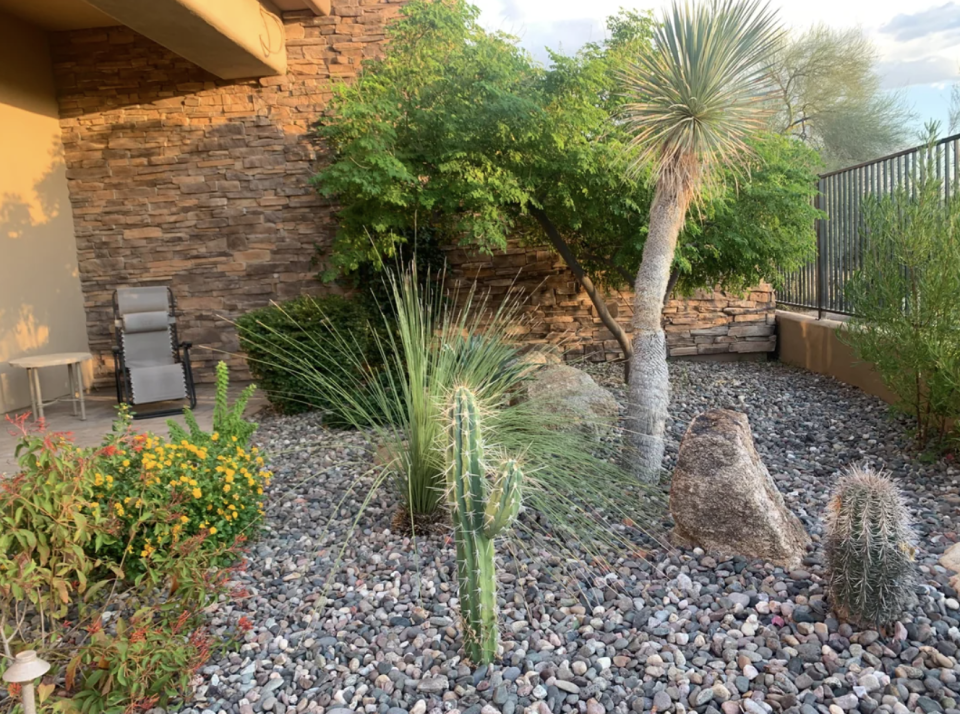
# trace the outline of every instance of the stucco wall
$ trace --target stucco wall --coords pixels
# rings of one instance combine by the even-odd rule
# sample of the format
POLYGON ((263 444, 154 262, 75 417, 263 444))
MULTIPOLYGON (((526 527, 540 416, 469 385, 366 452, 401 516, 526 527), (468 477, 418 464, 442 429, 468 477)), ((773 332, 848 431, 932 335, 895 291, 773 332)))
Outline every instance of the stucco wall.
MULTIPOLYGON (((46 33, 0 12, 0 413, 30 405, 29 390, 24 370, 10 367, 7 360, 29 354, 87 350, 87 342, 70 203, 67 189, 56 98, 46 33)), ((66 370, 53 368, 41 372, 44 398, 60 396, 68 392, 66 370)))
POLYGON ((779 357, 781 362, 835 378, 839 381, 858 387, 865 392, 891 403, 895 398, 871 364, 857 360, 850 347, 839 340, 837 334, 843 323, 829 319, 820 320, 794 312, 777 311, 776 317, 779 346, 779 357))

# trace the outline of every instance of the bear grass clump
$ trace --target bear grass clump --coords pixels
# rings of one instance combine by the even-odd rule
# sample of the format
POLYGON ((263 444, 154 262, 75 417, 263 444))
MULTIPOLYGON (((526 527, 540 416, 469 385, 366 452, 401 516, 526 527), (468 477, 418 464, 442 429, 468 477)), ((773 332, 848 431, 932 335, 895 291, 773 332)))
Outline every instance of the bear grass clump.
POLYGON ((885 474, 853 466, 839 481, 831 498, 827 512, 825 537, 831 604, 840 617, 860 626, 884 629, 895 622, 916 604, 916 568, 914 560, 916 538, 906 505, 897 487, 885 474))

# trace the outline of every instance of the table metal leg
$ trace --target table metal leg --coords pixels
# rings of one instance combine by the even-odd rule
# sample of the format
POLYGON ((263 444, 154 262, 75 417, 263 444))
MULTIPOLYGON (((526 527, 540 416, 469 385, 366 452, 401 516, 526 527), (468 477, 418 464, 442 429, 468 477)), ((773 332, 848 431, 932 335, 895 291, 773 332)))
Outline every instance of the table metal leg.
POLYGON ((77 416, 79 411, 78 404, 79 394, 78 396, 76 372, 77 364, 67 364, 68 376, 73 416, 77 416))
POLYGON ((78 391, 81 421, 86 421, 84 394, 84 387, 82 371, 82 363, 77 362, 74 366, 78 391))
POLYGON ((37 414, 39 415, 39 419, 44 419, 44 407, 42 399, 41 383, 40 382, 39 369, 33 368, 33 378, 35 386, 36 396, 36 404, 37 414))
POLYGON ((31 411, 34 421, 38 421, 39 417, 37 407, 37 401, 34 382, 34 374, 35 370, 31 368, 27 368, 27 376, 31 402, 31 411))

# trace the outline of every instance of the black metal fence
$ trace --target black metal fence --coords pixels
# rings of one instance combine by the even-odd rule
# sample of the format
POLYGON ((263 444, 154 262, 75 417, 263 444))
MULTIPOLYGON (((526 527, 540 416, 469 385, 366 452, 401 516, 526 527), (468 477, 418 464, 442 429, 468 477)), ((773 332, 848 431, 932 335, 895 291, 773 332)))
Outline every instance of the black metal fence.
POLYGON ((817 254, 815 259, 795 272, 783 275, 783 284, 777 292, 777 305, 816 311, 821 318, 825 312, 852 316, 854 308, 845 296, 846 281, 861 267, 865 236, 862 227, 861 207, 867 199, 892 193, 899 188, 909 191, 914 190, 918 181, 931 169, 941 183, 945 200, 950 200, 960 188, 960 133, 932 144, 912 148, 855 166, 823 174, 819 177, 817 205, 828 217, 816 221, 817 254))

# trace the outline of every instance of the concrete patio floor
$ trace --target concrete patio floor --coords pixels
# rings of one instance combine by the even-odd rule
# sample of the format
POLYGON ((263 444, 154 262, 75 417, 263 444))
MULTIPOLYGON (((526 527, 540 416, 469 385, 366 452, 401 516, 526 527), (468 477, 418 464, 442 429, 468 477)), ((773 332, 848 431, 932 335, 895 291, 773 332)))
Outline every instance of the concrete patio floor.
MULTIPOLYGON (((116 414, 117 399, 115 390, 105 389, 86 394, 86 420, 82 421, 72 413, 72 405, 68 402, 60 402, 44 408, 47 430, 59 432, 71 432, 75 443, 81 446, 97 445, 110 429, 116 414)), ((14 417, 27 409, 0 416, 0 476, 16 472, 17 466, 14 452, 17 440, 11 425, 2 416, 14 417)), ((208 430, 211 426, 215 389, 214 384, 197 384, 198 403, 194 412, 201 427, 208 430)), ((134 428, 139 431, 150 431, 166 437, 167 431, 166 421, 169 417, 134 420, 134 428)), ((245 412, 249 417, 268 405, 264 396, 258 390, 250 401, 245 412)), ((242 383, 230 384, 230 401, 247 385, 242 383)), ((37 426, 30 417, 27 423, 32 429, 37 426)), ((182 424, 184 418, 179 414, 174 419, 182 424)), ((167 405, 150 405, 150 411, 167 405)), ((170 407, 178 406, 171 402, 170 407)))

